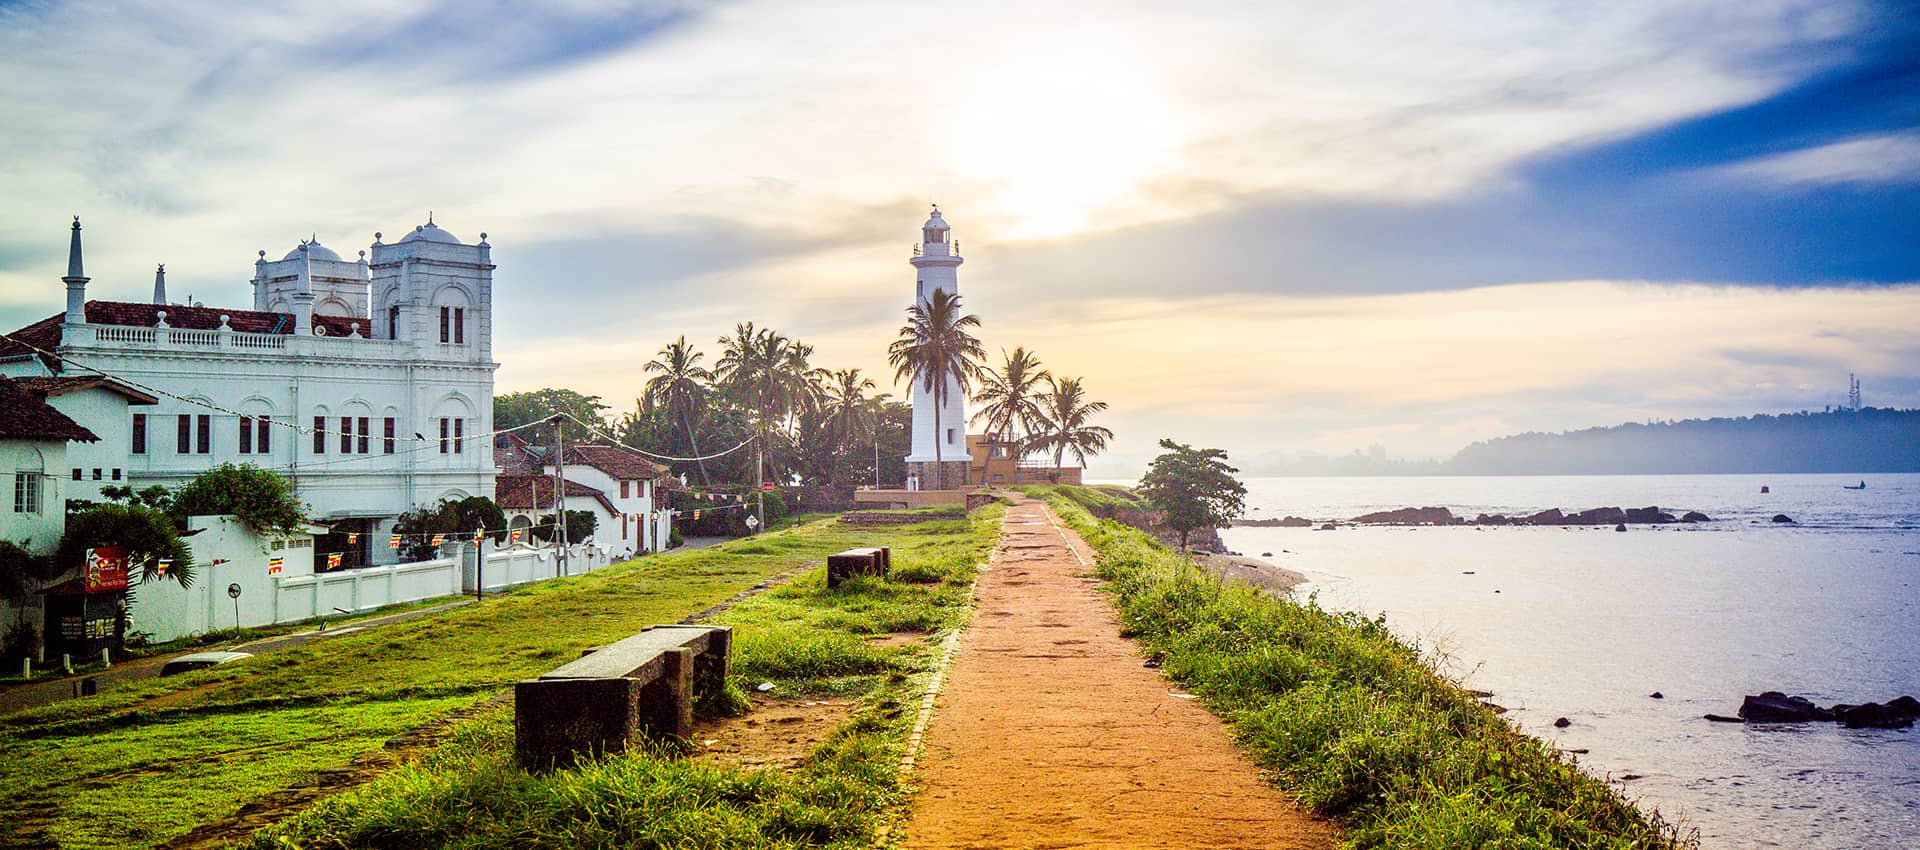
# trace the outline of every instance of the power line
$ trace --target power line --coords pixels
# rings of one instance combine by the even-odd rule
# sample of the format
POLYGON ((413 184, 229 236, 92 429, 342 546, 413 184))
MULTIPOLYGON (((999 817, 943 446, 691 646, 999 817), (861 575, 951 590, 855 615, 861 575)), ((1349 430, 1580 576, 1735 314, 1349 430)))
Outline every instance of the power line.
POLYGON ((568 412, 555 410, 555 414, 566 418, 580 425, 595 435, 610 441, 612 447, 629 452, 644 458, 669 462, 695 462, 719 458, 733 453, 753 443, 755 437, 751 435, 735 446, 717 453, 696 457, 678 457, 653 453, 626 445, 618 438, 583 420, 568 412))

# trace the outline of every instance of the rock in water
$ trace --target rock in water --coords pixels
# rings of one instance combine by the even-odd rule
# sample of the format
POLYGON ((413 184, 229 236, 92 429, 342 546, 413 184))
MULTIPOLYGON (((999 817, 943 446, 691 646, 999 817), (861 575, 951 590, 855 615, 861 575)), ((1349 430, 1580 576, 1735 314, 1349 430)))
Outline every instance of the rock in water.
POLYGON ((1616 524, 1614 530, 1617 532, 1625 532, 1628 530, 1625 524, 1623 523, 1621 524, 1616 524))
POLYGON ((1625 510, 1626 522, 1631 523, 1663 524, 1675 522, 1676 518, 1672 514, 1663 512, 1655 505, 1643 508, 1631 508, 1625 510))
POLYGON ((1559 508, 1552 508, 1534 514, 1526 518, 1527 523, 1533 525, 1563 525, 1567 519, 1559 508))
POLYGON ((1838 705, 1833 708, 1834 718, 1848 728, 1873 728, 1898 729, 1910 727, 1920 715, 1920 704, 1915 704, 1912 697, 1902 697, 1886 704, 1870 703, 1856 706, 1838 705))
POLYGON ((1697 511, 1689 511, 1680 517, 1680 522, 1689 523, 1712 521, 1709 516, 1697 511))
POLYGON ((1784 514, 1777 514, 1770 519, 1774 523, 1794 523, 1795 521, 1790 517, 1784 514))
POLYGON ((1428 525, 1456 525, 1460 522, 1447 507, 1429 507, 1411 508, 1374 512, 1355 517, 1350 521, 1357 524, 1428 525))
POLYGON ((1819 707, 1803 697, 1790 697, 1778 692, 1769 691, 1756 696, 1752 695, 1746 696, 1738 712, 1739 716, 1748 722, 1802 722, 1834 719, 1831 711, 1819 707))
POLYGON ((1571 725, 1571 721, 1566 717, 1560 717, 1555 720, 1553 724, 1556 728, 1566 728, 1571 725))
POLYGON ((1650 698, 1655 699, 1663 699, 1664 697, 1663 693, 1659 691, 1656 691, 1650 694, 1650 698))

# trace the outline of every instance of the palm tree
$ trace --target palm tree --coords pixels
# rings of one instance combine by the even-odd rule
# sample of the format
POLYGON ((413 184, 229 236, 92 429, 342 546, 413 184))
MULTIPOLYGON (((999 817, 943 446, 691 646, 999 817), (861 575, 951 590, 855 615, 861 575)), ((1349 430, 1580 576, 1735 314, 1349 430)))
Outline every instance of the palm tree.
POLYGON ((834 472, 839 473, 844 450, 856 439, 868 434, 874 422, 874 408, 864 391, 876 388, 875 381, 862 377, 857 367, 833 372, 822 393, 823 402, 827 415, 825 423, 833 446, 834 472))
POLYGON ((1031 433, 1044 417, 1038 400, 1042 394, 1041 385, 1052 378, 1034 354, 1023 347, 1017 347, 1010 356, 1003 351, 1005 363, 999 370, 983 372, 980 392, 973 398, 984 405, 971 417, 974 422, 984 421, 988 434, 997 435, 1001 442, 1013 442, 1012 433, 1016 425, 1024 432, 1031 433))
MULTIPOLYGON (((700 456, 694 422, 713 376, 709 370, 699 365, 705 354, 690 347, 682 334, 672 343, 663 348, 656 359, 645 364, 644 372, 656 375, 645 386, 644 403, 662 407, 670 417, 679 420, 687 434, 693 455, 700 456)), ((703 461, 696 460, 703 484, 711 484, 703 461)))
POLYGON ((935 489, 943 489, 943 427, 940 412, 948 398, 950 382, 964 394, 969 391, 971 379, 977 374, 985 354, 980 342, 969 331, 980 326, 979 317, 962 313, 960 297, 937 288, 926 306, 916 304, 908 309, 909 322, 901 328, 899 338, 889 346, 889 365, 896 367, 896 381, 907 377, 923 393, 931 393, 935 414, 935 489))
POLYGON ((1072 451, 1078 463, 1084 467, 1088 455, 1104 450, 1114 433, 1107 428, 1087 424, 1093 415, 1104 411, 1108 406, 1104 401, 1087 401, 1080 378, 1064 377, 1050 380, 1052 391, 1041 399, 1041 428, 1033 440, 1035 447, 1054 449, 1054 465, 1056 469, 1062 465, 1066 451, 1072 451))

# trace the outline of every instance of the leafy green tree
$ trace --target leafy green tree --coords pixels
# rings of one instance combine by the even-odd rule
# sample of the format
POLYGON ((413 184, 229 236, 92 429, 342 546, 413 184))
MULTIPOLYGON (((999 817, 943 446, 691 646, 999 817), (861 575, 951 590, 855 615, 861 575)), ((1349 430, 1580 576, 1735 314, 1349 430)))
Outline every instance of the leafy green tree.
POLYGON ((1092 416, 1107 409, 1106 402, 1087 400, 1080 378, 1063 377, 1050 380, 1051 391, 1040 400, 1038 430, 1031 441, 1034 448, 1054 450, 1054 467, 1062 465, 1066 452, 1071 451, 1080 465, 1084 467, 1088 456, 1103 451, 1114 433, 1107 428, 1089 424, 1092 416))
POLYGON ((88 549, 113 546, 123 548, 127 554, 130 576, 137 574, 142 582, 160 579, 159 560, 172 561, 164 577, 176 581, 183 587, 190 587, 195 572, 190 550, 183 542, 172 518, 159 510, 139 504, 105 503, 68 515, 66 532, 54 555, 55 566, 60 572, 83 567, 88 549))
POLYGON ((445 534, 449 541, 468 540, 476 528, 490 529, 490 536, 497 544, 507 536, 505 514, 492 499, 476 496, 458 500, 449 499, 429 507, 424 507, 401 514, 396 520, 394 533, 402 536, 400 552, 404 561, 425 561, 437 556, 436 548, 431 545, 431 534, 445 534))
POLYGON ((981 376, 982 387, 973 400, 982 404, 972 417, 972 422, 983 422, 987 432, 1005 442, 1013 442, 1015 427, 1026 433, 1031 433, 1046 420, 1040 402, 1043 394, 1043 385, 1051 379, 1050 373, 1043 368, 1034 353, 1022 346, 1017 346, 1010 355, 1003 351, 1004 363, 1000 368, 984 371, 981 376))
POLYGON ((1162 513, 1162 524, 1179 535, 1180 546, 1185 549, 1193 531, 1225 527, 1244 512, 1245 486, 1233 476, 1239 471, 1226 463, 1227 452, 1217 449, 1198 449, 1163 438, 1158 444, 1167 451, 1153 460, 1137 491, 1162 513))
POLYGON ((294 534, 308 522, 308 512, 295 494, 291 481, 275 472, 246 464, 224 463, 195 477, 176 491, 165 509, 182 528, 188 517, 199 515, 233 515, 254 532, 261 535, 294 534))
MULTIPOLYGON (((570 389, 543 388, 539 390, 496 395, 494 402, 494 430, 503 430, 547 419, 558 413, 566 413, 603 431, 611 431, 603 413, 609 409, 599 396, 589 396, 570 389)), ((564 420, 563 434, 568 441, 587 441, 595 438, 587 428, 573 421, 564 420)), ((551 426, 542 425, 517 432, 524 438, 537 442, 550 442, 552 438, 551 426)))
MULTIPOLYGON (((945 432, 939 413, 948 398, 950 380, 964 394, 968 392, 972 381, 979 373, 979 363, 985 356, 983 347, 971 331, 981 325, 979 317, 963 313, 960 296, 936 289, 927 305, 916 304, 908 308, 908 322, 900 329, 899 338, 889 346, 889 364, 896 369, 896 381, 905 378, 922 393, 930 393, 934 403, 936 436, 945 432)), ((935 439, 936 464, 934 474, 934 489, 944 489, 944 440, 935 439)))
MULTIPOLYGON (((597 527, 597 519, 594 513, 588 510, 565 510, 565 517, 567 532, 567 540, 572 544, 577 544, 592 536, 597 527)), ((537 540, 544 543, 551 543, 554 538, 550 515, 543 520, 544 524, 532 530, 531 534, 537 540)))

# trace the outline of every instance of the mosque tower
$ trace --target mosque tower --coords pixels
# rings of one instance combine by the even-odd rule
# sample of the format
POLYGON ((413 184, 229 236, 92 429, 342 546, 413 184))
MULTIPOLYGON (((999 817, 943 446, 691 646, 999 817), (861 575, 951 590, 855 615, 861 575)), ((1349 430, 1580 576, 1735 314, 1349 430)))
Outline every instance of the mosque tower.
MULTIPOLYGON (((906 459, 909 473, 918 474, 920 487, 931 490, 935 485, 936 452, 945 469, 938 481, 944 488, 953 489, 965 485, 969 465, 965 442, 967 423, 966 396, 955 379, 949 377, 945 401, 939 405, 937 430, 934 393, 924 391, 921 379, 915 377, 910 388, 913 409, 911 453, 906 459)), ((957 268, 964 262, 950 236, 950 229, 936 206, 923 227, 923 239, 908 262, 916 268, 916 303, 925 310, 937 290, 957 296, 957 268)))

